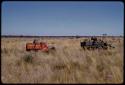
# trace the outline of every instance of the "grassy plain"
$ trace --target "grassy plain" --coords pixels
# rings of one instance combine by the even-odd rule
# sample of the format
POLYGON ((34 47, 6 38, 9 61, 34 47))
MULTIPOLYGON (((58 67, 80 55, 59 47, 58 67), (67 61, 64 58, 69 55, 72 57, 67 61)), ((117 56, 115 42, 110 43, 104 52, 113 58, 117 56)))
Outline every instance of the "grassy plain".
POLYGON ((3 38, 2 36, 1 41, 1 78, 3 83, 83 83, 87 84, 96 83, 122 83, 123 81, 123 71, 124 73, 123 64, 124 63, 123 58, 124 54, 123 50, 123 38, 109 38, 103 39, 110 43, 116 47, 114 49, 102 50, 83 50, 80 46, 80 41, 82 41, 86 38, 71 38, 73 39, 67 38, 39 38, 38 37, 39 41, 43 41, 47 43, 50 46, 54 46, 56 47, 56 51, 50 51, 49 53, 45 53, 40 51, 36 52, 32 51, 31 52, 27 52, 25 47, 27 42, 31 42, 36 38, 3 38))

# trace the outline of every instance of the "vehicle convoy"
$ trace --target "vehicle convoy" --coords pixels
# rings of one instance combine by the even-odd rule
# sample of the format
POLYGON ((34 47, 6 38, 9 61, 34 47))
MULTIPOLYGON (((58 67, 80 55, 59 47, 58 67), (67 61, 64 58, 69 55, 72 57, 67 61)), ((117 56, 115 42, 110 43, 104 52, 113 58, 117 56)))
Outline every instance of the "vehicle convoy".
POLYGON ((26 51, 32 51, 30 50, 36 51, 40 50, 44 52, 48 52, 50 48, 51 49, 54 49, 55 51, 55 47, 53 47, 49 48, 47 44, 44 42, 38 42, 38 40, 34 40, 33 43, 26 43, 26 51))
MULTIPOLYGON (((115 48, 115 47, 110 44, 107 44, 109 43, 102 41, 104 40, 98 39, 95 37, 91 37, 91 40, 87 40, 86 38, 83 42, 80 42, 80 46, 84 49, 102 49, 115 48)), ((36 51, 40 50, 44 52, 49 52, 51 50, 56 50, 54 46, 50 46, 52 47, 48 46, 45 42, 38 42, 38 40, 34 40, 33 43, 26 43, 26 51, 32 51, 30 50, 36 51)))
POLYGON ((115 47, 110 44, 107 44, 109 43, 102 41, 104 40, 99 39, 99 40, 95 37, 91 37, 91 40, 87 40, 87 39, 80 43, 81 47, 84 49, 102 49, 115 48, 115 47))

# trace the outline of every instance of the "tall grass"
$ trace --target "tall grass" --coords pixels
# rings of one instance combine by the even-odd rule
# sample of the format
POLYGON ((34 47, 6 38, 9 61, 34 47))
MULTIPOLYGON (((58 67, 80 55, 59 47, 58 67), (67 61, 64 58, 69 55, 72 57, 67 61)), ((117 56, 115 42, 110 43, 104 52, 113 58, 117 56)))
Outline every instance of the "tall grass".
POLYGON ((2 69, 1 75, 2 73, 1 78, 3 83, 90 83, 118 83, 122 83, 123 81, 123 38, 119 39, 120 40, 109 38, 106 39, 107 43, 109 40, 115 47, 115 49, 101 50, 83 50, 80 46, 80 41, 84 40, 86 38, 68 39, 69 38, 63 39, 38 39, 45 42, 50 46, 55 46, 57 50, 46 53, 40 51, 36 52, 30 51, 32 52, 26 52, 25 49, 26 42, 32 42, 33 39, 29 38, 30 39, 20 38, 2 38, 1 45, 1 71, 2 69))

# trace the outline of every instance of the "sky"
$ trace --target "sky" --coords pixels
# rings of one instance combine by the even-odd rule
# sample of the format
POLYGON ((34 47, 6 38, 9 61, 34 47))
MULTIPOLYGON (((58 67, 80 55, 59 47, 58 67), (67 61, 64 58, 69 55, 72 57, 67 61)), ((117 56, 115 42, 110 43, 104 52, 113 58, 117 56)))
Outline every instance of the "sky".
POLYGON ((84 1, 26 1, 6 1, 2 2, 2 16, 1 14, 2 20, 2 25, 1 34, 4 35, 29 35, 48 36, 70 36, 79 35, 83 36, 100 35, 104 34, 117 36, 122 35, 123 35, 124 25, 124 3, 119 1, 111 1, 113 2, 105 1, 93 1, 95 2, 88 1, 90 2, 84 1))

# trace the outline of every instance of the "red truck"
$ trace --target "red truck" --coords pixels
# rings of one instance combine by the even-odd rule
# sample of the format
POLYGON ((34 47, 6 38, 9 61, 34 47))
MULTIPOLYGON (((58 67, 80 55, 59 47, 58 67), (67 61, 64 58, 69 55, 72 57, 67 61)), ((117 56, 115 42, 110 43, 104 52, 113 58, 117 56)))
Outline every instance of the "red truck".
POLYGON ((31 51, 32 50, 36 51, 40 50, 46 52, 48 52, 48 48, 47 44, 43 42, 39 42, 36 40, 34 40, 33 43, 26 43, 26 51, 31 51))

